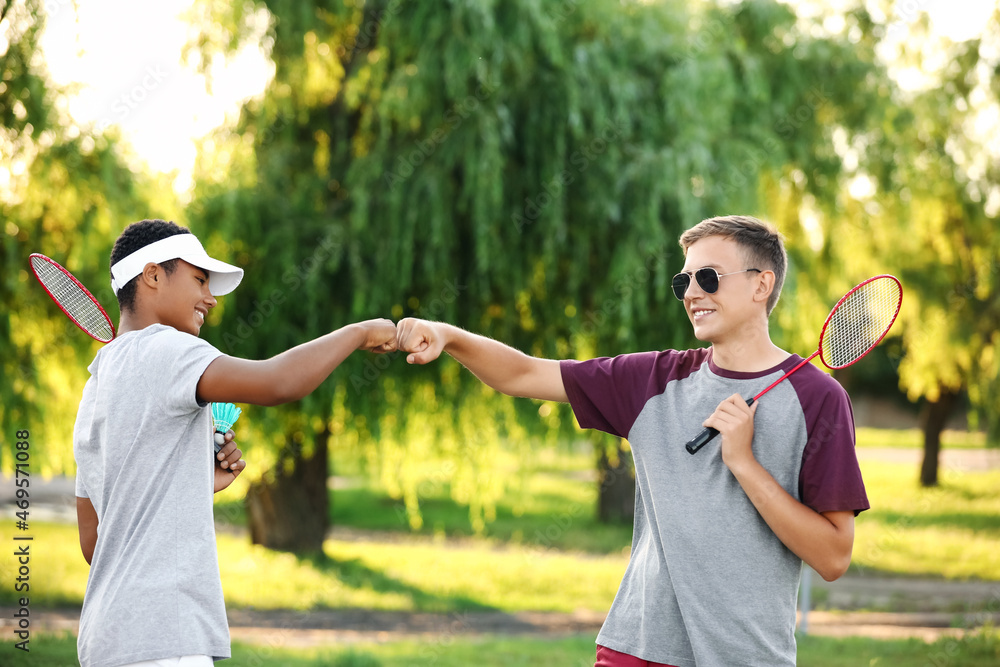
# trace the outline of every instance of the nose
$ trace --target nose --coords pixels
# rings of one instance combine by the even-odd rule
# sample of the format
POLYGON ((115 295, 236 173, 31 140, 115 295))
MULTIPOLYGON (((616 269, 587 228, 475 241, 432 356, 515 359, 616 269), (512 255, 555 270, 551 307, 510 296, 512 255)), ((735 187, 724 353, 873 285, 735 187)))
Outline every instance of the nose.
POLYGON ((693 299, 703 295, 704 293, 697 280, 692 277, 687 286, 684 295, 686 300, 693 299))

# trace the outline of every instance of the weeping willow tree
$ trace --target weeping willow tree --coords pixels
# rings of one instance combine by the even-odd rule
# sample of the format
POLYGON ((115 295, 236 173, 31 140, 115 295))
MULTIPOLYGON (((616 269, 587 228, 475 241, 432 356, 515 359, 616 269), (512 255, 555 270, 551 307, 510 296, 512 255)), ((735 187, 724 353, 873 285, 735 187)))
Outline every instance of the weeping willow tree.
MULTIPOLYGON (((821 199, 835 196, 842 162, 832 147, 832 132, 862 125, 878 96, 869 19, 862 11, 848 15, 849 26, 862 36, 813 37, 787 6, 772 1, 719 6, 601 0, 474 2, 299 2, 274 0, 221 7, 216 3, 197 4, 192 19, 203 30, 192 51, 202 63, 234 50, 266 21, 263 44, 274 64, 274 75, 262 98, 246 104, 237 123, 204 143, 189 220, 248 270, 243 285, 219 310, 214 341, 227 353, 260 359, 351 321, 378 316, 438 318, 502 340, 532 354, 562 359, 693 345, 689 326, 667 285, 683 262, 676 241, 683 230, 708 215, 760 211, 770 185, 821 199)), ((409 524, 419 528, 419 483, 444 472, 458 501, 468 503, 474 527, 489 522, 504 482, 492 465, 502 447, 518 450, 526 464, 539 438, 580 438, 569 408, 497 396, 448 359, 425 368, 409 368, 399 355, 377 358, 355 355, 313 395, 298 404, 252 414, 253 441, 269 443, 269 471, 250 491, 249 512, 260 542, 285 548, 317 548, 326 524, 327 449, 331 441, 365 451, 391 495, 403 499, 409 524), (443 468, 424 464, 435 459, 453 462, 443 468)), ((607 516, 630 514, 633 501, 627 473, 604 476, 607 516)), ((605 473, 622 469, 625 445, 593 436, 605 473)))
MULTIPOLYGON (((37 45, 43 26, 42 3, 32 0, 0 3, 0 161, 0 304, 0 362, 4 381, 0 386, 0 424, 5 434, 28 429, 33 443, 45 443, 32 453, 32 472, 73 473, 72 432, 79 398, 88 375, 86 369, 99 345, 72 324, 55 306, 29 272, 28 255, 40 251, 62 263, 93 291, 108 311, 114 315, 114 298, 109 286, 108 260, 114 239, 127 222, 147 216, 151 207, 169 211, 170 197, 155 193, 153 180, 133 172, 126 163, 126 155, 114 133, 101 134, 75 126, 56 103, 61 92, 49 82, 37 45)), ((2 451, 0 459, 9 471, 10 461, 2 451)))

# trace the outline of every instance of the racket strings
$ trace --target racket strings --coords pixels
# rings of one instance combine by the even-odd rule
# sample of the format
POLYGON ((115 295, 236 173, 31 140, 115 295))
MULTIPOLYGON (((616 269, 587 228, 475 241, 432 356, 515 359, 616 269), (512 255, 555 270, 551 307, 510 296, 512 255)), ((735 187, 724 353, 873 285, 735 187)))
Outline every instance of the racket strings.
POLYGON ((61 269, 47 261, 33 257, 31 261, 32 267, 39 279, 57 302, 72 319, 91 335, 106 342, 114 338, 114 331, 107 318, 88 293, 61 269))
POLYGON ((864 355, 881 340, 893 323, 901 301, 901 290, 899 284, 893 279, 887 277, 872 280, 847 296, 837 307, 830 317, 820 342, 824 363, 831 368, 839 368, 849 365, 864 355))

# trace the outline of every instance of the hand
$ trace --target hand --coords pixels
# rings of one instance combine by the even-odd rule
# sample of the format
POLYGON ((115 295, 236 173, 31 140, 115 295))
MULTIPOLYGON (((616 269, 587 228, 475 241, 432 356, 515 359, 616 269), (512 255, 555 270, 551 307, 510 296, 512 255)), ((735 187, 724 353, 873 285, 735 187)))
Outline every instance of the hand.
POLYGON ((242 459, 242 453, 234 439, 234 430, 229 430, 224 437, 224 444, 216 456, 217 463, 214 472, 214 493, 226 489, 246 467, 246 461, 242 459))
POLYGON ((365 336, 363 341, 357 349, 379 353, 390 352, 396 350, 396 325, 388 319, 374 319, 358 323, 356 326, 360 327, 365 336))
POLYGON ((396 344, 399 349, 409 353, 406 360, 410 364, 425 364, 436 359, 444 348, 446 341, 442 325, 415 318, 405 318, 396 324, 397 338, 396 344))
POLYGON ((754 416, 758 405, 756 401, 752 406, 747 406, 745 400, 737 393, 720 403, 715 412, 703 422, 703 426, 715 428, 720 433, 722 440, 721 450, 724 463, 732 470, 737 466, 754 461, 752 446, 754 430, 754 416))

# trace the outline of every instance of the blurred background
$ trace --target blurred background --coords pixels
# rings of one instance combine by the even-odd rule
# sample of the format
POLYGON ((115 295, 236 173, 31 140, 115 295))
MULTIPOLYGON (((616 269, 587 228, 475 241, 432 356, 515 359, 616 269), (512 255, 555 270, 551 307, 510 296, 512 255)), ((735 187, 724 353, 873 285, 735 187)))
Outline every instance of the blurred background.
MULTIPOLYGON (((853 285, 877 273, 894 273, 904 284, 903 310, 888 338, 860 364, 835 374, 854 400, 859 452, 873 509, 859 516, 854 564, 845 581, 816 587, 812 603, 821 612, 889 614, 882 637, 873 616, 859 616, 866 631, 823 631, 823 615, 801 642, 800 664, 944 664, 997 664, 1000 643, 990 626, 1000 615, 1000 210, 1000 5, 995 1, 888 0, 696 2, 664 0, 244 1, 0 0, 0 404, 2 499, 13 500, 13 433, 30 430, 38 567, 33 604, 52 613, 51 630, 71 629, 87 581, 72 514, 72 426, 95 343, 66 320, 29 273, 28 254, 42 251, 74 272, 118 322, 107 262, 116 237, 130 221, 161 217, 189 227, 214 255, 247 270, 241 289, 221 299, 201 335, 228 355, 262 359, 356 320, 415 316, 453 323, 543 357, 579 358, 698 345, 668 283, 684 262, 677 240, 683 230, 713 215, 751 214, 774 223, 786 237, 792 267, 770 329, 777 345, 803 355, 813 351, 828 309, 853 285)), ((215 498, 224 586, 239 652, 273 664, 466 664, 484 651, 508 656, 495 664, 592 664, 593 637, 627 563, 635 489, 628 442, 579 429, 568 406, 496 395, 450 359, 415 369, 400 356, 355 354, 308 399, 274 409, 246 406, 236 434, 250 465, 233 487, 215 498), (295 654, 293 633, 310 628, 334 633, 295 654), (360 648, 327 649, 355 622, 360 648), (284 628, 285 635, 242 633, 243 627, 284 628), (261 655, 261 636, 270 636, 274 655, 261 655), (421 627, 420 613, 442 626, 421 627)), ((53 636, 53 665, 73 657, 71 638, 53 636)), ((18 599, 5 588, 0 605, 18 599)))

